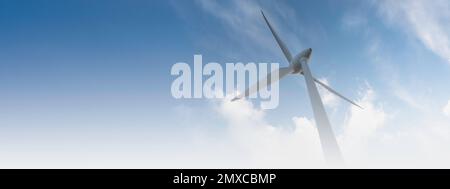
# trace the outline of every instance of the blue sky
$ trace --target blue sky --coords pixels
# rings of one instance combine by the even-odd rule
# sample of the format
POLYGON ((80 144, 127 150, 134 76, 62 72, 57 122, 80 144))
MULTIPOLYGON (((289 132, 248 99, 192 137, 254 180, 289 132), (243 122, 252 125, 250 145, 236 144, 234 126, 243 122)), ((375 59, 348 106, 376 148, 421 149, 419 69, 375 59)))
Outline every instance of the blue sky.
MULTIPOLYGON (((327 110, 344 147, 356 158, 364 154, 386 154, 383 159, 390 163, 397 157, 423 153, 416 150, 416 145, 423 146, 422 138, 437 138, 433 129, 450 134, 450 115, 445 110, 450 97, 450 89, 446 81, 450 81, 450 4, 446 1, 357 1, 353 0, 335 1, 235 1, 208 1, 204 0, 176 1, 143 0, 127 1, 123 0, 71 1, 44 0, 40 1, 20 0, 16 1, 0 1, 0 131, 0 149, 3 159, 1 166, 61 166, 76 165, 88 167, 140 166, 149 167, 218 166, 222 167, 246 165, 246 161, 258 162, 244 145, 238 145, 249 141, 236 136, 236 121, 229 113, 228 105, 219 100, 195 99, 176 100, 171 96, 170 87, 175 77, 170 75, 171 66, 178 62, 193 63, 193 54, 202 54, 205 62, 276 62, 287 65, 282 55, 259 13, 260 8, 264 10, 294 54, 309 47, 313 48, 312 70, 317 77, 324 79, 335 89, 367 106, 365 113, 357 112, 347 103, 322 92, 328 99, 327 110), (367 148, 355 148, 344 141, 354 137, 370 138, 367 148), (391 148, 379 148, 388 138, 398 144, 391 148), (350 130, 355 123, 369 126, 362 131, 350 130), (194 151, 204 158, 217 160, 202 162, 197 157, 188 154, 194 151), (67 160, 55 163, 48 157, 66 157, 67 160), (112 154, 122 157, 98 164, 112 154), (208 158, 222 144, 223 152, 208 158), (387 155, 398 149, 409 149, 392 156, 387 155), (38 157, 33 159, 19 159, 25 155, 38 157), (418 137, 415 133, 428 133, 432 134, 418 137), (75 153, 79 158, 70 159, 75 153), (406 137, 402 133, 413 133, 406 137)), ((281 136, 301 131, 302 124, 313 124, 310 106, 303 78, 290 76, 280 85, 280 104, 278 109, 263 111, 244 102, 238 109, 245 109, 258 115, 257 123, 283 130, 281 136)), ((450 157, 448 150, 444 150, 450 143, 448 134, 435 143, 443 143, 442 148, 427 153, 450 157)), ((278 167, 279 158, 274 157, 260 162, 278 167)), ((307 153, 299 151, 294 153, 293 158, 307 153)), ((359 165, 375 161, 364 156, 365 161, 359 165)), ((293 149, 285 149, 288 157, 293 149)), ((309 143, 298 141, 301 146, 309 143)))

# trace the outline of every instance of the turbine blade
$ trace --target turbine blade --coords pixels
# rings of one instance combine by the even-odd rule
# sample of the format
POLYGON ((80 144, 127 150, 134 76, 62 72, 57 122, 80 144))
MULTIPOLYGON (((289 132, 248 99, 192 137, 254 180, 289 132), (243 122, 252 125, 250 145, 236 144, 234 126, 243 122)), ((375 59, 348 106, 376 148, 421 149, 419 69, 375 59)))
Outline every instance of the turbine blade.
POLYGON ((303 75, 305 76, 305 80, 307 87, 307 89, 313 110, 313 112, 315 119, 320 139, 322 147, 326 161, 334 165, 338 165, 343 164, 343 159, 338 145, 331 126, 324 107, 313 78, 306 61, 300 61, 303 71, 303 75))
POLYGON ((349 99, 344 96, 340 94, 336 91, 319 80, 315 78, 314 79, 315 83, 316 82, 332 93, 337 96, 356 106, 362 109, 364 108, 362 107, 349 99))
POLYGON ((262 15, 271 32, 276 40, 278 44, 285 56, 289 63, 289 65, 292 59, 292 56, 288 48, 287 47, 278 35, 277 33, 271 25, 268 20, 264 14, 265 13, 261 10, 262 15))
POLYGON ((240 94, 231 100, 231 101, 235 101, 242 98, 246 97, 270 85, 271 85, 272 82, 276 82, 280 80, 280 79, 293 72, 293 69, 290 67, 284 67, 270 73, 263 79, 262 79, 247 89, 246 90, 244 93, 240 94), (274 78, 274 80, 270 79, 272 74, 276 73, 274 72, 278 72, 278 77, 274 78))

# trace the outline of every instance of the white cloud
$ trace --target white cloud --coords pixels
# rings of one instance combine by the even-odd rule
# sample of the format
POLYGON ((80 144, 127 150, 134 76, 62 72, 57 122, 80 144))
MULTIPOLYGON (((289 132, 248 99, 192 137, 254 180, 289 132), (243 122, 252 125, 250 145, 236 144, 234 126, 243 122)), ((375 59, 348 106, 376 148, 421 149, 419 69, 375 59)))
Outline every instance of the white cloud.
POLYGON ((369 86, 364 92, 362 99, 357 103, 361 104, 364 108, 364 110, 351 106, 344 122, 343 129, 343 133, 339 136, 339 140, 344 154, 345 154, 347 160, 350 160, 354 163, 361 163, 360 160, 366 161, 371 158, 367 154, 368 142, 379 139, 377 133, 380 129, 384 127, 387 116, 386 112, 380 106, 375 104, 375 94, 374 90, 369 86))
POLYGON ((242 149, 246 153, 244 157, 247 157, 246 164, 246 168, 290 168, 313 167, 318 167, 323 166, 323 160, 321 157, 320 144, 318 140, 318 136, 313 122, 306 118, 302 117, 295 117, 292 119, 294 123, 294 132, 282 126, 275 126, 266 122, 264 112, 255 108, 249 101, 243 100, 232 102, 228 100, 224 100, 216 106, 217 112, 226 120, 229 133, 229 140, 237 146, 234 147, 242 149))
MULTIPOLYGON (((333 124, 337 138, 346 161, 346 166, 350 168, 405 168, 446 167, 450 165, 447 160, 450 156, 450 137, 450 128, 444 121, 425 116, 422 121, 403 127, 397 124, 398 119, 384 110, 383 106, 378 102, 376 92, 368 85, 361 92, 362 97, 357 102, 363 106, 365 110, 350 106, 343 124, 333 124)), ((325 166, 323 159, 318 133, 313 120, 303 117, 293 117, 294 129, 290 130, 287 125, 273 125, 267 122, 265 112, 256 108, 248 101, 229 102, 229 100, 224 100, 217 105, 216 110, 227 123, 229 130, 227 140, 233 143, 233 148, 239 148, 244 154, 240 153, 242 159, 246 158, 245 163, 234 168, 320 168, 325 166)))
MULTIPOLYGON (((24 138, 29 138, 46 153, 27 161, 17 157, 36 156, 35 150, 21 151, 26 143, 10 149, 3 147, 2 150, 10 153, 1 158, 5 163, 0 165, 5 168, 36 167, 68 168, 73 167, 96 168, 213 168, 325 168, 317 130, 313 119, 300 116, 292 117, 292 125, 277 125, 269 122, 265 111, 255 108, 251 102, 244 100, 230 102, 229 98, 218 101, 214 101, 203 109, 178 107, 175 111, 195 119, 181 119, 179 123, 190 127, 184 131, 169 129, 166 133, 142 128, 127 132, 122 129, 105 133, 101 128, 97 134, 83 135, 84 130, 63 140, 59 138, 64 134, 51 135, 45 139, 30 132, 24 138), (211 115, 218 116, 225 124, 219 121, 211 115), (80 143, 80 137, 84 136, 84 142, 80 143), (219 132, 215 132, 213 128, 219 128, 219 132), (205 114, 210 111, 210 116, 198 114, 205 114), (55 141, 66 141, 62 143, 55 143, 55 141), (88 158, 82 154, 90 154, 88 158), (98 137, 103 138, 100 143, 98 137), (66 151, 61 152, 62 147, 66 151)), ((409 123, 404 128, 396 122, 397 118, 386 112, 377 97, 376 91, 369 86, 361 91, 361 98, 356 102, 364 106, 364 110, 349 105, 345 119, 341 124, 333 122, 334 129, 346 161, 346 165, 350 168, 428 168, 432 167, 443 168, 450 167, 448 160, 450 156, 450 129, 448 121, 425 116, 420 122, 409 123)), ((177 120, 184 117, 174 115, 177 120)))
POLYGON ((445 106, 444 106, 442 110, 443 114, 449 117, 450 117, 450 99, 445 106))
POLYGON ((421 41, 426 47, 447 61, 450 57, 450 1, 446 0, 435 0, 431 1, 425 0, 413 0, 405 2, 401 1, 383 0, 385 1, 378 1, 381 14, 388 22, 401 27, 421 41))
MULTIPOLYGON (((305 117, 292 117, 294 125, 293 130, 287 129, 290 127, 272 125, 267 122, 265 118, 265 112, 253 107, 251 102, 244 100, 232 102, 226 99, 215 105, 217 112, 226 120, 229 131, 229 140, 236 145, 235 148, 239 148, 248 153, 243 156, 248 158, 246 162, 246 167, 257 168, 295 168, 318 167, 325 167, 318 134, 314 121, 305 117)), ((386 118, 386 114, 381 107, 374 105, 375 93, 369 86, 363 93, 363 97, 357 102, 366 108, 363 111, 355 107, 350 107, 348 114, 343 127, 343 132, 338 135, 338 139, 343 151, 352 161, 360 159, 368 160, 366 148, 369 141, 376 139, 378 130, 383 127, 386 118)), ((355 162, 348 165, 353 166, 355 162)))

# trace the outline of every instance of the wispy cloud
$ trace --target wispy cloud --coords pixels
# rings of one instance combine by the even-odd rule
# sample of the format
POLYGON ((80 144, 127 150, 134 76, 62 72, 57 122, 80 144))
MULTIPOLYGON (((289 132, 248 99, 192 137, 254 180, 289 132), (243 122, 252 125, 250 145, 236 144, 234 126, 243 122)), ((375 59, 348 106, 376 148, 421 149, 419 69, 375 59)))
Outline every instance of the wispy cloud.
POLYGON ((363 27, 366 27, 368 23, 368 21, 365 16, 358 12, 348 12, 343 16, 341 20, 341 24, 342 28, 351 30, 354 29, 359 29, 363 27))
MULTIPOLYGON (((246 49, 252 52, 258 52, 258 54, 263 54, 260 52, 268 52, 284 60, 280 51, 263 20, 260 11, 264 9, 269 4, 256 1, 245 1, 237 0, 221 1, 197 0, 196 2, 202 10, 216 18, 220 21, 228 34, 227 42, 232 41, 240 45, 241 48, 246 49)), ((270 10, 265 11, 271 23, 281 35, 284 40, 289 42, 287 45, 297 50, 301 43, 299 39, 295 36, 286 31, 287 26, 283 27, 277 23, 281 20, 292 23, 299 23, 294 21, 296 17, 293 9, 287 6, 284 6, 283 2, 270 3, 270 10)))
POLYGON ((400 27, 410 34, 411 34, 421 41, 426 47, 439 56, 446 60, 450 60, 450 1, 444 0, 435 0, 431 1, 423 0, 413 0, 405 2, 401 1, 384 0, 382 1, 377 1, 382 16, 387 22, 400 27))

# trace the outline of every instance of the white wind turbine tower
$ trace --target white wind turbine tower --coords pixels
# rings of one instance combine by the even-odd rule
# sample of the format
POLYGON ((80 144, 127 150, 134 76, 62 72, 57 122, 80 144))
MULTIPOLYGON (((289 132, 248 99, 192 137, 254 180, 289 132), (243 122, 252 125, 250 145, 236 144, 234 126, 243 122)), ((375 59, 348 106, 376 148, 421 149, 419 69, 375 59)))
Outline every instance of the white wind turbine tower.
POLYGON ((289 63, 289 67, 284 67, 271 73, 264 79, 259 81, 248 89, 243 93, 235 97, 232 101, 240 99, 258 91, 260 89, 265 87, 289 74, 300 74, 304 75, 306 84, 314 115, 325 159, 329 165, 342 165, 344 161, 335 137, 327 115, 318 91, 316 87, 315 82, 319 84, 332 93, 360 108, 362 107, 337 92, 322 82, 315 78, 313 76, 308 66, 312 52, 311 47, 299 53, 293 58, 289 50, 271 25, 262 11, 261 12, 263 17, 270 30, 289 63), (271 74, 278 75, 274 80, 267 78, 271 78, 271 74))

